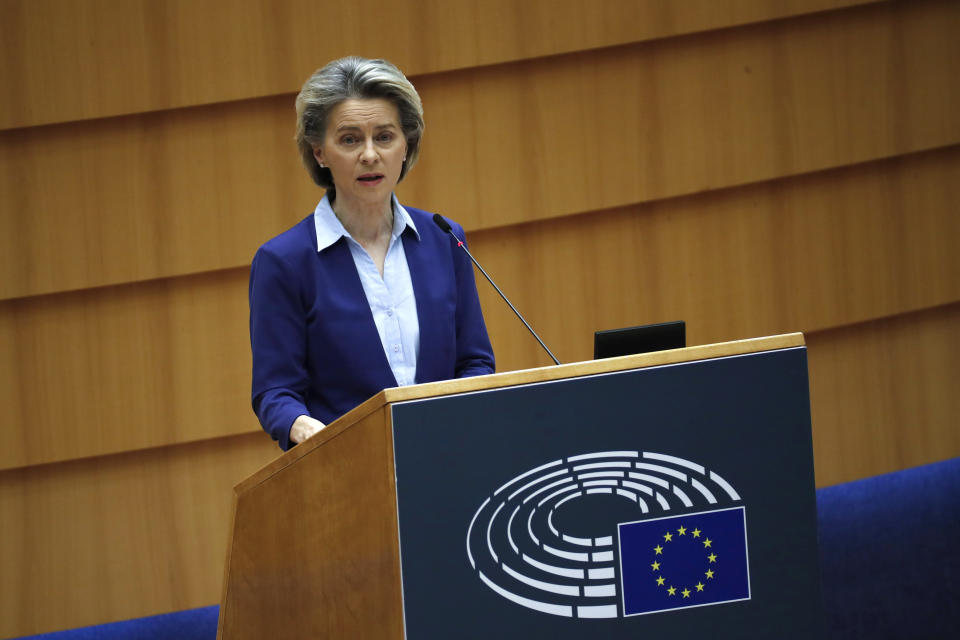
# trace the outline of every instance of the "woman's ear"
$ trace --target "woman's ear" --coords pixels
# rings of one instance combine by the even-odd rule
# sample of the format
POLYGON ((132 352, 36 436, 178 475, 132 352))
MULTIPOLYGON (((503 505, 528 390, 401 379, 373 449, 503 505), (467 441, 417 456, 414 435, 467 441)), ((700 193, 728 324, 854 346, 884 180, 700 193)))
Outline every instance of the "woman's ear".
POLYGON ((320 167, 325 167, 324 163, 322 146, 318 145, 313 146, 313 155, 320 167))

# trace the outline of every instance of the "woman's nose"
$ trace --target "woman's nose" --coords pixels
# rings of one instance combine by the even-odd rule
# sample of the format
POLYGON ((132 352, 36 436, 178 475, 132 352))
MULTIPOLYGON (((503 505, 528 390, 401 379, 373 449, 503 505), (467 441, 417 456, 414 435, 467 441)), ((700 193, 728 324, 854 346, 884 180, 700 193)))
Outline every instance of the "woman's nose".
POLYGON ((377 153, 372 141, 367 141, 363 146, 361 150, 361 154, 360 158, 362 162, 367 163, 371 163, 375 161, 377 157, 377 153))

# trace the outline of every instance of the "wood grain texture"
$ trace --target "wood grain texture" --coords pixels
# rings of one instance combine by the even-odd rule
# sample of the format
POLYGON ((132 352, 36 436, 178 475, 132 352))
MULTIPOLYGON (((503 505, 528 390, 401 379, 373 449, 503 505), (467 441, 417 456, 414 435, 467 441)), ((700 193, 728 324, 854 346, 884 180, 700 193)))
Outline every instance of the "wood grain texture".
MULTIPOLYGON (((427 76, 416 79, 428 111, 423 158, 399 191, 404 202, 448 214, 473 230, 635 204, 858 163, 960 143, 960 84, 947 61, 960 58, 960 3, 927 1, 864 7, 641 44, 427 76)), ((180 275, 247 264, 256 246, 309 213, 321 195, 299 166, 290 138, 293 130, 292 95, 222 105, 1 133, 0 147, 0 299, 180 275), (69 149, 69 171, 53 170, 64 165, 64 149, 69 149)))
MULTIPOLYGON (((960 201, 960 146, 829 172, 627 208, 472 233, 469 238, 473 252, 564 363, 591 359, 594 330, 685 318, 691 345, 801 330, 816 331, 960 301, 960 255, 954 250, 960 227, 953 203, 960 201)), ((0 450, 0 469, 258 430, 248 399, 250 368, 246 296, 248 269, 242 268, 203 275, 0 303, 0 403, 7 409, 6 446, 0 450), (37 428, 48 435, 44 447, 31 446, 37 428)), ((548 358, 486 282, 479 281, 481 301, 501 372, 546 365, 548 358)))
POLYGON ((738 0, 719 6, 712 0, 605 0, 599 3, 586 0, 397 0, 388 4, 372 0, 337 3, 294 0, 5 0, 0 3, 0 83, 6 99, 0 103, 0 129, 77 120, 235 100, 295 91, 310 72, 327 60, 354 53, 389 58, 414 75, 672 36, 860 4, 871 0, 738 0))
POLYGON ((0 618, 0 637, 15 637, 209 605, 218 602, 231 500, 231 487, 271 458, 278 450, 259 434, 127 454, 0 472, 0 618))
POLYGON ((957 427, 960 403, 956 382, 960 379, 960 303, 857 325, 808 334, 812 415, 817 486, 826 486, 960 456, 960 431, 957 427))
POLYGON ((423 158, 404 187, 404 197, 462 220, 472 230, 644 202, 853 164, 960 142, 960 85, 948 60, 960 59, 960 3, 915 2, 876 6, 473 71, 432 75, 419 83, 429 117, 423 158))
POLYGON ((0 133, 0 297, 5 298, 151 279, 249 264, 256 248, 275 230, 285 229, 312 211, 319 194, 297 162, 293 141, 293 99, 288 98, 231 104, 228 116, 209 108, 0 133), (69 165, 63 165, 64 149, 69 149, 69 165))
POLYGON ((218 638, 233 640, 272 638, 401 638, 403 634, 399 547, 391 429, 388 411, 382 406, 298 457, 298 464, 282 467, 255 485, 247 482, 237 489, 236 508, 218 638))
POLYGON ((0 403, 5 404, 4 447, 0 448, 0 469, 117 452, 260 430, 249 404, 250 355, 247 327, 246 270, 198 275, 188 278, 12 301, 0 305, 0 403))
MULTIPOLYGON (((960 227, 955 204, 960 198, 960 147, 834 171, 632 207, 473 233, 470 237, 472 251, 559 358, 566 362, 591 358, 594 330, 681 319, 688 322, 688 344, 699 344, 794 331, 814 331, 960 301, 960 258, 955 249, 960 227)), ((486 282, 477 283, 500 371, 550 363, 549 359, 486 282)))

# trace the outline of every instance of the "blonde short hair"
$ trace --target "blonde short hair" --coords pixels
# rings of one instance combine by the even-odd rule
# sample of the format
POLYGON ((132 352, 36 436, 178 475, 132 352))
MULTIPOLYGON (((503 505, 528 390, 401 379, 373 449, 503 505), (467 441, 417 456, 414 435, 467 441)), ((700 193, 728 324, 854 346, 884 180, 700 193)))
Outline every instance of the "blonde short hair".
POLYGON ((319 166, 314 156, 313 147, 322 143, 325 136, 328 117, 332 109, 344 101, 351 98, 364 99, 382 98, 391 101, 398 108, 400 125, 407 142, 407 155, 400 174, 400 181, 415 163, 418 157, 424 125, 421 99, 412 84, 396 66, 385 60, 351 56, 332 61, 314 73, 304 84, 296 99, 297 129, 295 137, 303 164, 316 184, 327 189, 335 188, 330 170, 319 166))

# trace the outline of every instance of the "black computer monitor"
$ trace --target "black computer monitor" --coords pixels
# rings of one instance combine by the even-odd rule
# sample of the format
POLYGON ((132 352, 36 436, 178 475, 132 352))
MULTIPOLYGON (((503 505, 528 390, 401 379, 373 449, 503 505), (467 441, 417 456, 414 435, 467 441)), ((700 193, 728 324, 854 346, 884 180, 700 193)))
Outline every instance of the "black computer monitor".
POLYGON ((607 358, 669 349, 682 348, 686 346, 684 321, 674 321, 648 325, 600 331, 595 331, 595 359, 607 358))

